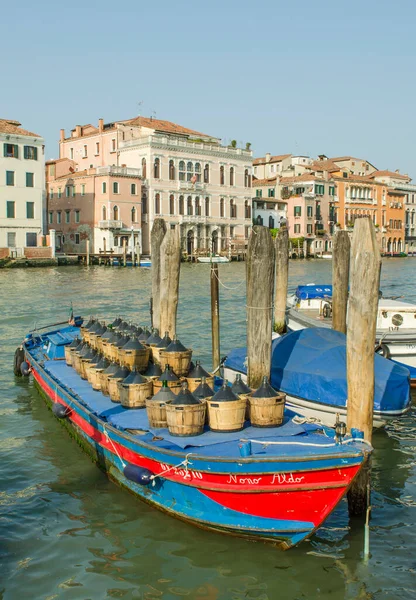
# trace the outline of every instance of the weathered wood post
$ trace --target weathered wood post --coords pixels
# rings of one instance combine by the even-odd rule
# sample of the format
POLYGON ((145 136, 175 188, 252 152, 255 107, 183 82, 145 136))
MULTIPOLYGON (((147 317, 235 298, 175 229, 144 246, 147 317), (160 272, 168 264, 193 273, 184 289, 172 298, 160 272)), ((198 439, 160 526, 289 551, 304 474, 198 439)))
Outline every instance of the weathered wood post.
MULTIPOLYGON (((347 332, 347 380, 348 386, 347 429, 358 428, 364 432, 364 439, 371 443, 372 437, 374 394, 374 350, 378 304, 381 260, 373 223, 368 216, 355 220, 351 249, 350 285, 347 332)), ((360 515, 366 512, 369 493, 370 468, 368 460, 350 488, 348 495, 349 512, 353 515, 360 515)))
POLYGON ((280 334, 286 332, 286 318, 285 320, 286 311, 288 284, 289 254, 289 248, 288 229, 284 227, 277 232, 275 244, 276 261, 275 280, 274 320, 274 331, 280 334))
POLYGON ((219 308, 219 283, 218 264, 214 263, 211 263, 210 279, 211 301, 211 315, 212 337, 212 367, 213 371, 220 365, 220 331, 219 308))
POLYGON ((333 329, 346 334, 347 330, 346 322, 347 314, 348 291, 350 260, 350 250, 351 246, 348 232, 343 230, 339 230, 334 234, 333 241, 332 282, 333 283, 332 304, 332 325, 333 329))
POLYGON ((164 219, 155 218, 151 233, 151 251, 152 285, 153 324, 154 327, 160 330, 162 337, 164 333, 161 329, 160 324, 160 278, 161 256, 161 245, 167 230, 164 219))
POLYGON ((127 259, 127 250, 126 239, 127 238, 123 237, 123 266, 126 267, 127 259))
POLYGON ((90 263, 90 241, 88 238, 86 241, 86 265, 88 266, 90 263))
POLYGON ((160 328, 161 332, 168 332, 172 339, 176 334, 176 324, 179 293, 180 266, 181 260, 181 244, 179 228, 167 230, 161 244, 160 251, 161 260, 160 267, 160 328))
POLYGON ((249 240, 246 266, 247 284, 247 342, 248 364, 248 385, 252 388, 258 388, 264 376, 270 377, 271 363, 273 292, 275 257, 274 245, 268 228, 261 226, 254 226, 249 240))

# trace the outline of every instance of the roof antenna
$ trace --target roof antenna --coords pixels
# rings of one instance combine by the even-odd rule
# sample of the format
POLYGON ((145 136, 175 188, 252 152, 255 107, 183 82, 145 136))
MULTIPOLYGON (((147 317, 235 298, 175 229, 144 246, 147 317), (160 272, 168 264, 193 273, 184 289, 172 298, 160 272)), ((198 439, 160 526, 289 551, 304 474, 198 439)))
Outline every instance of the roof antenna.
POLYGON ((153 110, 151 113, 150 119, 152 122, 154 117, 156 120, 156 111, 153 110))
POLYGON ((142 100, 137 103, 138 105, 138 118, 142 117, 141 116, 143 102, 142 100))

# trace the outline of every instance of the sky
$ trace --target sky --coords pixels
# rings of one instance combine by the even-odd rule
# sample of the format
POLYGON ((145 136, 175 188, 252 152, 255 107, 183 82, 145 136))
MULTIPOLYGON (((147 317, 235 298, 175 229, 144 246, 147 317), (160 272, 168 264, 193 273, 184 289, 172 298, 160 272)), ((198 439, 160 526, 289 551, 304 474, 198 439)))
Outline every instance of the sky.
POLYGON ((18 119, 24 128, 44 136, 47 160, 58 156, 59 129, 69 130, 78 124, 105 122, 152 115, 220 138, 228 144, 232 138, 240 144, 251 142, 254 156, 285 153, 334 156, 349 155, 367 159, 379 169, 399 170, 416 178, 416 121, 415 33, 416 5, 415 0, 351 0, 342 3, 331 0, 281 0, 254 2, 229 0, 202 2, 124 0, 120 2, 77 0, 65 3, 50 0, 9 2, 2 6, 0 73, 0 118, 18 119))

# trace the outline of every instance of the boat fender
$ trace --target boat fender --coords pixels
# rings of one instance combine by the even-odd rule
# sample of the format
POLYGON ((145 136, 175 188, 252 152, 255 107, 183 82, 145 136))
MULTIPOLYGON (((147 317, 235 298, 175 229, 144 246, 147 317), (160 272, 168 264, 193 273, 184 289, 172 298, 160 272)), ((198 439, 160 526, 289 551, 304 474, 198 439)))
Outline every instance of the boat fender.
POLYGON ((390 352, 388 347, 386 344, 380 343, 381 344, 377 344, 375 348, 375 353, 376 353, 382 356, 387 359, 391 358, 390 357, 390 352))
POLYGON ((29 363, 25 361, 23 361, 20 366, 20 369, 21 375, 26 376, 27 376, 30 374, 31 370, 29 363))
POLYGON ((131 464, 127 464, 125 468, 124 466, 123 472, 126 478, 132 481, 141 485, 148 485, 153 482, 152 477, 154 473, 147 469, 136 465, 131 464))
POLYGON ((327 302, 323 307, 323 317, 326 318, 330 318, 331 316, 332 311, 331 307, 327 302))
POLYGON ((22 346, 19 346, 16 350, 14 356, 14 364, 13 368, 15 376, 20 376, 22 375, 21 368, 22 363, 25 361, 25 354, 22 346))
POLYGON ((60 419, 66 418, 70 413, 70 409, 62 404, 60 403, 54 403, 52 407, 52 411, 55 416, 60 419))

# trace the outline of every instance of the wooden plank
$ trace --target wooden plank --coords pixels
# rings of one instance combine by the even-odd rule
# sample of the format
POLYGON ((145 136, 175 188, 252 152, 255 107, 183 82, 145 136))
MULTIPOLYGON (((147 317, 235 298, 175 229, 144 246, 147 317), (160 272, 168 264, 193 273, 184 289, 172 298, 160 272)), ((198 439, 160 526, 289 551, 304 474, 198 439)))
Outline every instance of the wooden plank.
MULTIPOLYGON (((347 380, 348 386, 347 429, 358 428, 364 432, 364 439, 371 442, 372 438, 374 398, 374 343, 376 331, 381 259, 373 223, 369 217, 363 217, 355 221, 351 247, 350 286, 348 309, 347 340, 347 380)), ((370 473, 369 466, 365 465, 351 487, 348 496, 349 512, 354 515, 364 514, 367 508, 370 473)))
POLYGON ((126 239, 127 238, 123 237, 123 266, 126 267, 127 257, 127 252, 126 239))
POLYGON ((347 328, 346 323, 347 315, 348 293, 349 274, 350 262, 350 252, 351 246, 348 231, 340 230, 335 233, 333 240, 332 275, 333 290, 332 299, 332 328, 346 334, 347 328))
POLYGON ((151 233, 151 261, 152 277, 153 321, 153 326, 161 331, 160 324, 160 273, 161 259, 160 252, 161 244, 166 233, 167 229, 164 219, 155 218, 151 233))
POLYGON ((289 246, 288 231, 286 227, 281 227, 277 233, 276 237, 275 246, 276 259, 275 282, 274 318, 274 331, 280 334, 286 332, 286 310, 288 286, 289 252, 289 246))
POLYGON ((180 233, 179 227, 174 229, 168 229, 165 234, 160 247, 160 330, 162 335, 167 331, 172 339, 176 334, 176 328, 177 310, 179 294, 179 287, 181 256, 181 248, 180 233))
POLYGON ((254 226, 249 240, 246 266, 247 284, 247 341, 248 363, 248 385, 253 388, 259 387, 264 376, 270 377, 271 359, 272 327, 273 293, 275 257, 274 245, 268 228, 261 226, 254 226))
POLYGON ((219 307, 219 277, 218 264, 212 262, 211 266, 210 277, 211 305, 211 315, 212 337, 212 369, 213 371, 220 365, 220 330, 219 307))

